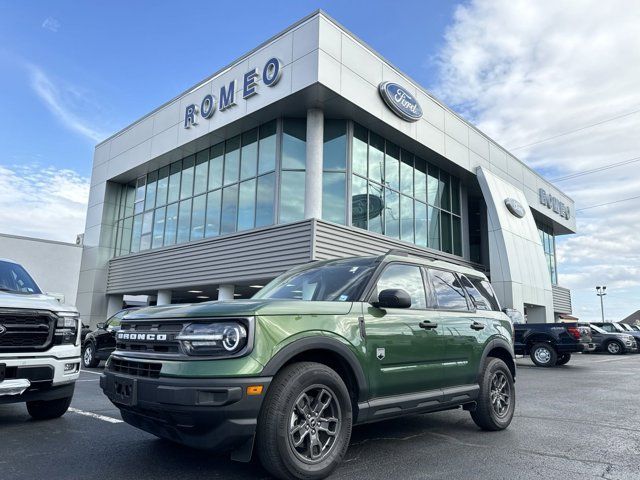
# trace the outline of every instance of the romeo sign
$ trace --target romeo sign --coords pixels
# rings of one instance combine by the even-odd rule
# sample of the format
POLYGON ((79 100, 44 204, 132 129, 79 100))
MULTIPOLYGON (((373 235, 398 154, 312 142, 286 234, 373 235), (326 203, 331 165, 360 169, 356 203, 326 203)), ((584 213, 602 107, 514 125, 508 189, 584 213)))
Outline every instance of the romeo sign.
MULTIPOLYGON (((204 96, 200 103, 187 105, 185 109, 184 122, 184 128, 189 128, 194 125, 198 124, 199 118, 209 119, 212 118, 216 111, 223 111, 235 105, 236 105, 236 80, 234 79, 226 85, 220 86, 219 92, 219 96, 208 94, 204 96)), ((282 74, 282 64, 280 60, 274 57, 269 59, 265 64, 262 69, 254 68, 245 73, 242 77, 242 98, 245 100, 254 95, 258 94, 259 81, 262 80, 262 84, 267 87, 274 87, 278 82, 282 74)))
POLYGON ((379 91, 381 96, 389 108, 397 115, 401 118, 410 122, 414 122, 420 119, 423 113, 419 104, 415 98, 401 86, 392 82, 382 82, 379 86, 379 91))

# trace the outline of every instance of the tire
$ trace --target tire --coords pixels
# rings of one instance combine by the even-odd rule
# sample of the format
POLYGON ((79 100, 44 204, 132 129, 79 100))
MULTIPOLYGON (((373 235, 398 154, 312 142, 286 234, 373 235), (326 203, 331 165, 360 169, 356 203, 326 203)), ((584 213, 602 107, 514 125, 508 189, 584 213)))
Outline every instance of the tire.
POLYGON ((94 368, 98 366, 100 362, 100 360, 96 358, 95 353, 95 347, 92 342, 88 342, 85 347, 82 354, 82 363, 84 368, 94 368))
POLYGON ((557 359, 557 354, 554 348, 547 343, 537 343, 532 346, 530 350, 530 357, 534 364, 540 367, 552 367, 556 365, 557 359))
POLYGON ((503 360, 489 357, 485 364, 480 381, 480 392, 476 404, 476 408, 470 412, 473 420, 477 426, 484 430, 491 431, 503 430, 509 426, 514 415, 516 398, 515 393, 515 384, 510 370, 503 360), (496 398, 496 391, 501 396, 496 398))
POLYGON ((620 342, 612 340, 606 343, 605 348, 606 352, 613 355, 620 355, 625 353, 625 349, 624 347, 620 342))
POLYGON ((557 366, 561 366, 566 364, 570 361, 571 357, 571 355, 570 353, 566 353, 561 355, 557 358, 556 363, 557 366))
POLYGON ((32 418, 39 420, 46 420, 60 417, 65 414, 69 407, 72 400, 72 396, 59 399, 46 401, 30 401, 26 402, 28 412, 32 418))
POLYGON ((278 479, 318 479, 327 477, 338 465, 344 456, 349 445, 353 419, 351 399, 348 390, 340 376, 333 370, 325 365, 313 362, 300 362, 288 366, 279 372, 270 386, 258 420, 257 435, 257 443, 260 460, 265 469, 278 479), (315 415, 320 406, 319 397, 325 406, 320 412, 325 416, 315 415), (324 423, 317 420, 322 419, 336 420, 324 423), (321 442, 312 444, 312 439, 321 442), (297 430, 292 432, 290 425, 297 430), (312 458, 315 452, 318 458, 312 458), (317 428, 321 424, 323 429, 317 428), (326 431, 333 431, 333 435, 326 431), (328 447, 325 453, 324 447, 328 447))

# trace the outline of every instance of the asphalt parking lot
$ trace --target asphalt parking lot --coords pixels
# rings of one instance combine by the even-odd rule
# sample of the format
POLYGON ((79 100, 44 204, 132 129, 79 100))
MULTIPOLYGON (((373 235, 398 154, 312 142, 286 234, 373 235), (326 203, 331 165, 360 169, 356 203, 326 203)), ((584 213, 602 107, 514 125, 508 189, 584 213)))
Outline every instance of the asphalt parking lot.
MULTIPOLYGON (((489 434, 478 430, 467 413, 459 410, 412 417, 356 427, 345 461, 332 478, 389 479, 576 479, 581 478, 640 479, 640 355, 615 357, 600 355, 576 355, 566 367, 550 369, 535 368, 528 359, 518 359, 516 415, 510 429, 489 434)), ((188 479, 249 479, 269 478, 256 461, 250 464, 233 463, 226 457, 182 447, 156 438, 122 423, 118 412, 100 392, 97 370, 81 372, 71 410, 61 419, 41 422, 31 421, 23 404, 0 406, 0 479, 5 480, 66 479, 133 479, 140 480, 173 478, 188 479)))

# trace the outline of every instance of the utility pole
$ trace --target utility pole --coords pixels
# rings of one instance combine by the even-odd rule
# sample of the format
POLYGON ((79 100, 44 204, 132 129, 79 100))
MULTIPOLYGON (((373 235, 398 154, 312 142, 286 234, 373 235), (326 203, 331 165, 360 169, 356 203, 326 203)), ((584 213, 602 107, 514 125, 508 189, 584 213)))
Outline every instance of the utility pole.
POLYGON ((600 298, 601 308, 601 312, 602 322, 606 321, 605 320, 604 314, 603 297, 607 294, 606 291, 607 286, 596 286, 597 296, 601 297, 600 298))

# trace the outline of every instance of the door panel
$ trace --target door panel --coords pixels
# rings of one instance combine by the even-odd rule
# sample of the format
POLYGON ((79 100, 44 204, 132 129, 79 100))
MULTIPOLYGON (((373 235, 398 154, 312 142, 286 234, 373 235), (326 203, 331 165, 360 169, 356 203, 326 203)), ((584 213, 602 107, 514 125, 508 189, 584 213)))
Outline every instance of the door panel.
POLYGON ((380 309, 364 304, 364 310, 367 352, 368 357, 371 397, 377 397, 437 389, 442 387, 442 364, 444 352, 443 343, 443 326, 439 325, 434 329, 424 329, 419 326, 420 322, 427 321, 437 323, 438 315, 435 311, 402 309, 380 309), (383 359, 378 357, 379 349, 383 349, 384 353, 383 359))
POLYGON ((378 280, 370 301, 377 301, 378 292, 388 289, 401 289, 408 293, 411 298, 411 308, 377 308, 369 304, 362 304, 365 323, 367 353, 369 357, 370 385, 372 397, 378 397, 431 390, 441 388, 442 380, 442 360, 444 353, 442 339, 442 326, 437 323, 438 314, 427 308, 427 299, 422 272, 419 266, 393 262, 387 265, 378 280))
POLYGON ((477 377, 484 346, 490 335, 491 324, 488 319, 482 319, 473 314, 465 312, 446 312, 441 310, 439 320, 443 327, 444 355, 443 369, 444 373, 444 387, 449 387, 472 384, 477 382, 477 377), (486 326, 480 330, 471 329, 473 324, 481 324, 486 326))

